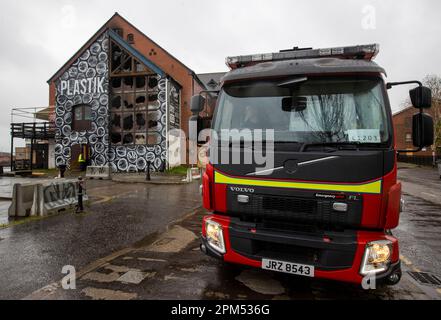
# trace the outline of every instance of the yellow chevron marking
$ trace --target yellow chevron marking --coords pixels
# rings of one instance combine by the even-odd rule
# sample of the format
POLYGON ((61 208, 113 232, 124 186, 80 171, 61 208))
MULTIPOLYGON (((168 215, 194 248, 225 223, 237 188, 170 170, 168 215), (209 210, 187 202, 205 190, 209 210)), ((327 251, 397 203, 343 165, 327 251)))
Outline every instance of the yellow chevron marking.
POLYGON ((218 172, 215 172, 215 183, 220 184, 239 185, 244 186, 267 187, 310 190, 324 191, 347 192, 359 193, 380 194, 382 186, 382 180, 380 180, 364 184, 334 184, 318 183, 296 182, 279 181, 269 180, 246 179, 242 178, 235 178, 224 175, 218 172))

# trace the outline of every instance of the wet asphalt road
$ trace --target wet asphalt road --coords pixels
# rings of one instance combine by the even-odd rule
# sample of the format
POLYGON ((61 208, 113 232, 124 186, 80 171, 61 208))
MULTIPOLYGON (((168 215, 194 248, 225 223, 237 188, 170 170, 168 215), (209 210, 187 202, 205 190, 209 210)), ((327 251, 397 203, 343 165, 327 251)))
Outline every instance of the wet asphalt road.
MULTIPOLYGON (((347 300, 408 299, 412 300, 425 299, 441 299, 441 294, 433 287, 423 286, 412 279, 406 272, 418 268, 422 271, 441 272, 438 265, 439 245, 427 246, 423 241, 417 246, 411 244, 415 236, 420 237, 425 234, 424 230, 410 228, 415 218, 415 210, 425 203, 406 196, 407 201, 414 201, 403 217, 403 229, 396 232, 402 242, 403 266, 404 275, 401 282, 395 287, 381 287, 376 290, 364 290, 355 285, 293 276, 238 266, 228 265, 200 253, 198 237, 202 216, 206 213, 202 210, 179 224, 177 229, 163 235, 152 245, 133 249, 98 265, 76 281, 76 290, 65 290, 59 288, 49 291, 43 290, 27 298, 34 299, 116 299, 120 300, 141 299, 197 300, 201 299, 216 300, 232 299, 237 300, 317 300, 338 299, 347 300), (414 254, 419 257, 430 256, 432 261, 423 261, 415 258, 414 254)), ((438 226, 433 232, 440 231, 438 226)), ((427 217, 428 221, 433 218, 427 217)), ((436 236, 431 240, 436 240, 436 236)))
POLYGON ((21 299, 44 286, 55 281, 59 281, 63 276, 61 272, 63 266, 72 265, 78 270, 93 261, 145 239, 159 231, 163 231, 166 225, 200 206, 199 184, 172 186, 155 186, 139 184, 120 184, 102 181, 90 181, 88 185, 88 193, 94 203, 86 214, 78 216, 71 213, 62 214, 38 221, 34 221, 24 224, 0 230, 0 299, 21 299))
POLYGON ((110 184, 94 182, 92 194, 99 195, 92 200, 104 203, 92 205, 93 213, 79 217, 68 214, 0 231, 0 249, 0 299, 20 298, 43 299, 275 299, 441 299, 441 287, 424 285, 414 280, 407 272, 428 272, 441 276, 441 204, 423 199, 429 194, 441 199, 441 189, 434 171, 429 169, 405 169, 398 172, 403 181, 405 205, 400 224, 393 234, 399 238, 403 272, 403 279, 397 286, 380 288, 375 291, 367 291, 355 286, 342 283, 305 278, 240 267, 228 266, 201 253, 198 240, 202 216, 206 213, 202 209, 173 228, 170 232, 152 238, 155 242, 145 241, 132 245, 169 222, 199 206, 198 185, 165 187, 155 186, 110 184), (77 280, 77 289, 66 291, 57 286, 35 292, 34 291, 61 279, 61 267, 66 264, 74 265, 80 274, 77 280), (124 248, 128 248, 103 260, 96 260, 124 248), (107 198, 118 194, 122 196, 109 202, 107 198), (165 198, 170 202, 165 205, 161 200, 165 198))
POLYGON ((425 180, 424 192, 439 195, 437 181, 432 179, 432 173, 416 169, 411 172, 400 171, 400 175, 406 175, 406 183, 404 187, 405 210, 402 214, 400 227, 393 234, 399 238, 403 273, 403 277, 399 285, 366 291, 357 286, 336 282, 298 277, 242 267, 230 266, 206 256, 199 251, 199 237, 201 220, 205 212, 201 210, 181 223, 171 232, 164 234, 153 244, 130 249, 95 266, 79 277, 76 290, 64 290, 58 287, 38 292, 27 298, 38 299, 208 299, 278 299, 287 300, 310 299, 408 299, 412 300, 425 299, 441 299, 441 287, 424 285, 414 280, 407 272, 426 272, 441 275, 441 206, 409 194, 416 185, 422 185, 425 180))

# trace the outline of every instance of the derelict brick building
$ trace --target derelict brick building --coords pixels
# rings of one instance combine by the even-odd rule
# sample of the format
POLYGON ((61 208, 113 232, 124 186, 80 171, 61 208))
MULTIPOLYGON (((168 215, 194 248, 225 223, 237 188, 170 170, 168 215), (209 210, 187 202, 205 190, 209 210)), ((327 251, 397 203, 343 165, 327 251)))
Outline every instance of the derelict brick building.
POLYGON ((55 142, 55 165, 76 166, 79 154, 83 152, 91 166, 110 166, 114 172, 133 172, 146 170, 147 163, 151 163, 153 171, 164 170, 171 162, 169 148, 169 132, 173 129, 181 129, 188 134, 188 120, 191 115, 190 108, 190 97, 206 88, 194 72, 153 41, 117 13, 48 81, 50 88, 50 105, 54 106, 51 119, 55 124, 56 135, 55 142))

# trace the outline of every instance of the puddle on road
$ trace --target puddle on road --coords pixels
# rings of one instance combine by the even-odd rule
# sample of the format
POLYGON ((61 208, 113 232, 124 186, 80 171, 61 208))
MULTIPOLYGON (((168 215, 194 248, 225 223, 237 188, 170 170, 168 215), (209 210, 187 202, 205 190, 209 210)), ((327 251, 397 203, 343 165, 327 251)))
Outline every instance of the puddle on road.
POLYGON ((280 295, 285 293, 285 289, 280 282, 272 278, 269 274, 261 272, 260 270, 244 270, 240 275, 236 277, 236 280, 240 282, 246 286, 250 289, 258 293, 266 295, 280 295))
POLYGON ((154 243, 150 246, 144 250, 152 252, 173 253, 177 253, 181 251, 185 248, 191 243, 197 239, 196 235, 192 232, 179 226, 174 226, 173 228, 164 234, 154 243))

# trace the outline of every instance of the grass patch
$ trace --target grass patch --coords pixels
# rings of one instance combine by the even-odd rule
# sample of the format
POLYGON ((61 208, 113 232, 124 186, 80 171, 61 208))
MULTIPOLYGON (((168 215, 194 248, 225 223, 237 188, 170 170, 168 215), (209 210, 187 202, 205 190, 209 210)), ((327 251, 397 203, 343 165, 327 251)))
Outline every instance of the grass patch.
POLYGON ((32 174, 34 178, 35 177, 57 177, 59 173, 60 172, 56 169, 39 169, 37 170, 33 170, 32 174))
POLYGON ((178 166, 165 171, 166 174, 175 175, 186 175, 187 173, 188 167, 184 166, 178 166))
POLYGON ((47 218, 53 216, 51 215, 52 216, 40 217, 29 217, 18 220, 15 220, 10 222, 6 224, 2 224, 0 225, 0 229, 5 229, 11 227, 20 225, 25 224, 30 222, 39 221, 47 218))

